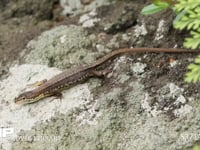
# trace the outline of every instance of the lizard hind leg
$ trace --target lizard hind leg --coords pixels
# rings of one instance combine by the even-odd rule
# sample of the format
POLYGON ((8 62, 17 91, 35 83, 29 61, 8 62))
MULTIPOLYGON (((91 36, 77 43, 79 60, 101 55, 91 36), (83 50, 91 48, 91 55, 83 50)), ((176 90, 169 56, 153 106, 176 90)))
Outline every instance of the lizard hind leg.
POLYGON ((56 92, 52 92, 54 93, 51 95, 55 97, 50 101, 54 101, 55 99, 59 99, 61 103, 63 97, 62 93, 58 91, 54 91, 56 92))
POLYGON ((91 72, 91 76, 100 77, 104 77, 109 74, 107 73, 110 73, 110 70, 108 69, 104 69, 102 70, 97 70, 99 71, 95 70, 92 70, 91 72))

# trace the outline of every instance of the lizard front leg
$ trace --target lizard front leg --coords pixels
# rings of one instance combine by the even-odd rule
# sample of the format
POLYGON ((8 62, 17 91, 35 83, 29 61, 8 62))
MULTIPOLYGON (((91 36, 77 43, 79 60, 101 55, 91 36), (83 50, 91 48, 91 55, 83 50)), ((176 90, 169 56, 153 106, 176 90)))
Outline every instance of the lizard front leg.
POLYGON ((101 70, 93 70, 91 71, 91 75, 97 77, 105 77, 109 72, 110 74, 110 70, 108 69, 105 69, 101 70))
POLYGON ((28 84, 27 86, 31 87, 35 87, 40 86, 46 82, 47 82, 47 79, 45 79, 41 81, 37 81, 34 83, 28 84))

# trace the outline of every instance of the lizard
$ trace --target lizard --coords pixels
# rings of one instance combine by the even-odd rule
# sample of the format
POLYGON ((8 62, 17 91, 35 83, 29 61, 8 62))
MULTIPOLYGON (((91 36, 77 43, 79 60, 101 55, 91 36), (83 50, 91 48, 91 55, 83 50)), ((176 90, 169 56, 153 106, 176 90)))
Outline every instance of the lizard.
POLYGON ((33 103, 50 96, 56 96, 61 97, 62 95, 61 91, 75 85, 80 83, 92 77, 97 77, 104 76, 107 72, 104 67, 106 63, 123 54, 130 53, 140 53, 144 52, 163 53, 161 52, 168 53, 195 53, 195 52, 199 53, 200 51, 196 50, 190 51, 192 50, 173 48, 149 48, 144 47, 140 48, 124 48, 116 50, 113 51, 98 59, 93 63, 87 65, 76 67, 75 68, 64 71, 48 80, 43 80, 43 83, 35 89, 21 93, 18 97, 15 98, 14 102, 18 104, 24 104, 33 103))

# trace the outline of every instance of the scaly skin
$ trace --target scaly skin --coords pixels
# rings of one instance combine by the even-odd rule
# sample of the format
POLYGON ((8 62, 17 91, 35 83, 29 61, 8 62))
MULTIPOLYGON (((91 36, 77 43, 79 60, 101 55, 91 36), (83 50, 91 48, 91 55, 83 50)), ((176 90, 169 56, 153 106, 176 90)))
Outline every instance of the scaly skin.
POLYGON ((57 75, 45 82, 34 90, 28 91, 21 94, 16 98, 15 99, 15 103, 20 104, 32 103, 40 100, 46 97, 51 96, 57 95, 58 96, 62 96, 61 91, 65 89, 75 85, 81 82, 86 80, 91 77, 104 75, 103 74, 106 72, 102 71, 97 71, 97 69, 101 67, 102 70, 103 68, 105 63, 123 54, 128 53, 140 53, 145 52, 162 53, 160 52, 169 53, 199 53, 200 51, 196 50, 177 49, 169 48, 126 48, 122 49, 119 49, 112 52, 99 59, 95 62, 91 64, 79 67, 65 71, 57 75))

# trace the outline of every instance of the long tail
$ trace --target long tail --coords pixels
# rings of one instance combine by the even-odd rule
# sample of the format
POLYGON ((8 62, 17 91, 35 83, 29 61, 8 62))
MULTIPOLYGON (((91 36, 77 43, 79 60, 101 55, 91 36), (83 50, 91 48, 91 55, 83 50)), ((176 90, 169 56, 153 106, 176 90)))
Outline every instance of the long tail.
POLYGON ((98 66, 109 60, 113 59, 118 56, 126 53, 138 53, 147 52, 162 53, 162 52, 167 53, 200 53, 200 50, 191 50, 183 49, 167 48, 149 48, 143 47, 145 48, 125 48, 116 50, 112 52, 97 60, 96 63, 92 64, 92 66, 90 67, 97 66, 98 66))

